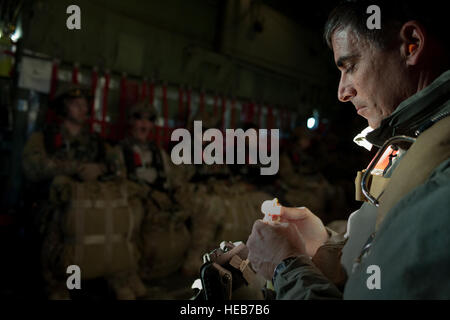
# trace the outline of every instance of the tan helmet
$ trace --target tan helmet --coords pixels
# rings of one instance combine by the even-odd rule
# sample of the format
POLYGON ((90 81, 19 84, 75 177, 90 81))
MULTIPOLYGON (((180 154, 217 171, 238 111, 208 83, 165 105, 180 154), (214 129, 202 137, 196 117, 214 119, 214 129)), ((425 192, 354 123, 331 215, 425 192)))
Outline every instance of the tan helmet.
POLYGON ((53 100, 50 101, 49 105, 56 113, 63 114, 64 110, 64 99, 73 99, 83 97, 88 101, 91 97, 89 90, 79 85, 73 84, 69 84, 65 83, 60 86, 57 91, 53 100))

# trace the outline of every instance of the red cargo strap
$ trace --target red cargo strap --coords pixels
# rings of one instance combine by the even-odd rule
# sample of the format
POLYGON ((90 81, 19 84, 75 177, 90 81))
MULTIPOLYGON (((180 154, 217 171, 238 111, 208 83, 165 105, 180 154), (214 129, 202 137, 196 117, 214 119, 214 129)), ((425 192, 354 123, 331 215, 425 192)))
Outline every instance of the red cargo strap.
MULTIPOLYGON (((58 80, 59 63, 58 59, 53 61, 52 70, 50 87, 49 96, 49 101, 50 101, 54 100, 57 88, 58 80)), ((46 122, 49 123, 54 123, 57 121, 57 117, 54 111, 50 108, 47 109, 46 118, 46 122)))
POLYGON ((120 87, 119 108, 119 125, 121 134, 123 137, 125 133, 126 121, 126 106, 127 86, 127 77, 125 73, 123 73, 120 82, 120 87))
MULTIPOLYGON (((255 112, 255 106, 253 102, 249 102, 246 107, 246 109, 245 118, 246 122, 254 122, 255 112)), ((254 123, 257 125, 258 125, 258 123, 254 123)))
POLYGON ((149 85, 149 101, 152 106, 154 105, 154 83, 152 80, 149 85))
POLYGON ((50 88, 49 96, 49 100, 53 100, 54 99, 57 87, 58 79, 58 74, 59 64, 58 60, 54 60, 52 67, 51 83, 50 88))
MULTIPOLYGON (((152 80, 149 84, 149 102, 152 107, 154 107, 154 83, 152 80)), ((156 135, 156 132, 152 130, 151 129, 148 138, 149 140, 153 140, 156 135), (155 133, 155 136, 154 134, 155 133)), ((156 125, 155 124, 154 129, 156 131, 157 129, 156 125)))
POLYGON ((168 142, 168 136, 169 138, 168 131, 169 127, 168 122, 168 114, 169 112, 167 92, 167 85, 165 84, 163 84, 163 106, 164 124, 163 133, 161 138, 162 142, 162 146, 164 146, 165 147, 168 142))
POLYGON ((146 99, 148 94, 148 90, 147 81, 148 80, 144 79, 141 86, 141 94, 140 101, 142 101, 146 99))
POLYGON ((74 64, 74 66, 72 72, 72 84, 78 85, 79 83, 79 73, 78 64, 74 64))
POLYGON ((91 91, 92 101, 90 101, 90 111, 89 128, 91 133, 93 132, 93 128, 95 116, 95 108, 94 110, 95 103, 95 99, 96 91, 98 83, 98 74, 97 69, 95 66, 92 71, 91 78, 91 91))
POLYGON ((107 124, 106 119, 107 114, 108 98, 109 89, 110 77, 109 73, 105 73, 105 84, 103 90, 103 100, 102 111, 101 130, 101 135, 102 137, 106 137, 106 128, 107 124))

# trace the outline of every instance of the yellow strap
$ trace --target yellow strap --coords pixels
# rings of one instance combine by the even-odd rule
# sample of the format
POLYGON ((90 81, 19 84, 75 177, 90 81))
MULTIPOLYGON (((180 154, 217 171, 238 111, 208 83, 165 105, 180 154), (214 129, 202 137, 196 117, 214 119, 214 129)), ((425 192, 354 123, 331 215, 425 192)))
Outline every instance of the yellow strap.
POLYGON ((255 272, 250 268, 249 263, 250 263, 249 259, 245 259, 245 260, 241 259, 238 255, 234 255, 230 261, 230 265, 237 269, 241 271, 244 278, 247 282, 249 284, 251 284, 255 279, 255 272))

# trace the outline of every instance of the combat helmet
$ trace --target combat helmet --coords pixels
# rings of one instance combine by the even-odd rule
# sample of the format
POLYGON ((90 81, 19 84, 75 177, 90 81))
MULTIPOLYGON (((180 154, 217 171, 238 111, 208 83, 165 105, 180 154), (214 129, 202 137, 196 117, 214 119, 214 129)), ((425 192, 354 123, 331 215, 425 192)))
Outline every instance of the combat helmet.
POLYGON ((56 93, 54 98, 50 101, 49 106, 56 113, 60 115, 64 113, 64 99, 73 99, 83 97, 87 100, 91 100, 91 95, 89 91, 85 88, 79 85, 75 84, 62 84, 58 89, 56 93))

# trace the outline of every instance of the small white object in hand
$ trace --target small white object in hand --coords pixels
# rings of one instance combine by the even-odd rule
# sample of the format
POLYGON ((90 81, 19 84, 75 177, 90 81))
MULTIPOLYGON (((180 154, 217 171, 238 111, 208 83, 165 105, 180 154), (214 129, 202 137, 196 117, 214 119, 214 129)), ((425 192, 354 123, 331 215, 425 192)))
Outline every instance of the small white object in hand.
POLYGON ((269 222, 271 223, 276 222, 276 223, 280 221, 281 216, 281 206, 279 203, 277 198, 272 199, 274 200, 267 200, 263 202, 261 207, 261 211, 265 216, 263 220, 265 222, 269 222))

